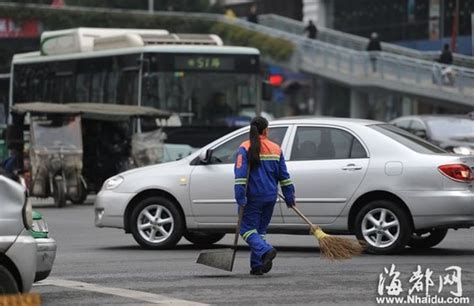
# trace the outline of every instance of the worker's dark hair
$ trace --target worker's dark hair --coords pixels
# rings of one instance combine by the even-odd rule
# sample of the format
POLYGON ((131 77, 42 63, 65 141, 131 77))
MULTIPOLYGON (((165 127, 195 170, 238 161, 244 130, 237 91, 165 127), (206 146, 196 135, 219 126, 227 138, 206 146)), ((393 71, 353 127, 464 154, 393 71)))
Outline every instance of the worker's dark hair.
POLYGON ((268 126, 268 120, 260 116, 257 116, 251 120, 250 127, 250 133, 249 138, 250 142, 249 155, 249 160, 251 167, 258 167, 260 164, 260 151, 261 145, 259 137, 268 126))
POLYGON ((449 44, 445 43, 444 46, 444 50, 446 50, 446 51, 450 49, 450 48, 449 44))

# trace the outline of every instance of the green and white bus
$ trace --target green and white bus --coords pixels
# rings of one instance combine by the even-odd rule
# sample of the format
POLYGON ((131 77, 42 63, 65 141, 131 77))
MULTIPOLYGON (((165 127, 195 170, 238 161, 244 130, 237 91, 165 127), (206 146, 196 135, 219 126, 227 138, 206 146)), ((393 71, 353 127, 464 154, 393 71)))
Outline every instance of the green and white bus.
POLYGON ((249 107, 255 113, 260 111, 260 57, 258 49, 243 47, 225 46, 217 35, 172 34, 164 30, 77 28, 66 30, 44 32, 41 37, 41 51, 19 54, 13 57, 10 76, 9 105, 25 102, 37 101, 62 103, 73 102, 93 102, 149 106, 173 112, 174 116, 167 123, 172 126, 168 141, 178 143, 187 143, 193 146, 201 146, 229 130, 214 128, 226 126, 230 128, 248 123, 249 107), (191 137, 189 131, 201 131, 201 135, 191 137), (209 129, 205 133, 199 127, 209 129), (218 134, 209 133, 210 129, 218 134), (178 130, 187 132, 178 134, 178 130))

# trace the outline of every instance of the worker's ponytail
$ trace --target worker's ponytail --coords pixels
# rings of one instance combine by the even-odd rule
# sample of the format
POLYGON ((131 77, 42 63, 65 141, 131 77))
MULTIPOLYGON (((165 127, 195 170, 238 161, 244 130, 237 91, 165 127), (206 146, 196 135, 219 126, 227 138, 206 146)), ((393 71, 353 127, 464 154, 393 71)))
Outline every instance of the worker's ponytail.
POLYGON ((250 142, 249 155, 249 160, 251 167, 258 167, 260 164, 260 147, 261 149, 260 137, 259 137, 268 126, 268 121, 264 118, 260 116, 253 118, 250 124, 250 133, 249 138, 250 142))

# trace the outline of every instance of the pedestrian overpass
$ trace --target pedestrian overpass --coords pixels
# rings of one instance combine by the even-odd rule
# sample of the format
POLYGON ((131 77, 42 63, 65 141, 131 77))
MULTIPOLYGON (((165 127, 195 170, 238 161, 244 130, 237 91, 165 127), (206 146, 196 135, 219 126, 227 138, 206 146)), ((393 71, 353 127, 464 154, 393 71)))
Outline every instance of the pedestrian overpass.
MULTIPOLYGON (((323 27, 318 27, 318 40, 342 47, 360 51, 365 50, 369 40, 368 38, 363 37, 323 27)), ((260 24, 287 32, 299 35, 302 35, 306 26, 303 22, 274 14, 266 14, 259 17, 260 24)), ((405 47, 390 43, 381 42, 382 49, 387 52, 423 60, 433 61, 439 58, 440 51, 419 51, 415 49, 405 47)), ((470 68, 474 68, 474 57, 454 53, 453 56, 454 64, 457 66, 461 66, 470 68)))

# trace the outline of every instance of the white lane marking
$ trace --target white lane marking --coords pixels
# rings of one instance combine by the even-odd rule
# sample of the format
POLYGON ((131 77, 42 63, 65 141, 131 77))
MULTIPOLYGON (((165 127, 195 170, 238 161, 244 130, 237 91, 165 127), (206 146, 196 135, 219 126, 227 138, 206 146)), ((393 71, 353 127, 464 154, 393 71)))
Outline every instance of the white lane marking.
POLYGON ((107 287, 97 285, 88 283, 55 278, 49 278, 45 280, 37 283, 34 286, 56 286, 79 290, 89 291, 118 296, 129 298, 159 305, 196 305, 205 306, 206 304, 195 302, 177 299, 161 295, 133 290, 119 288, 107 287))

